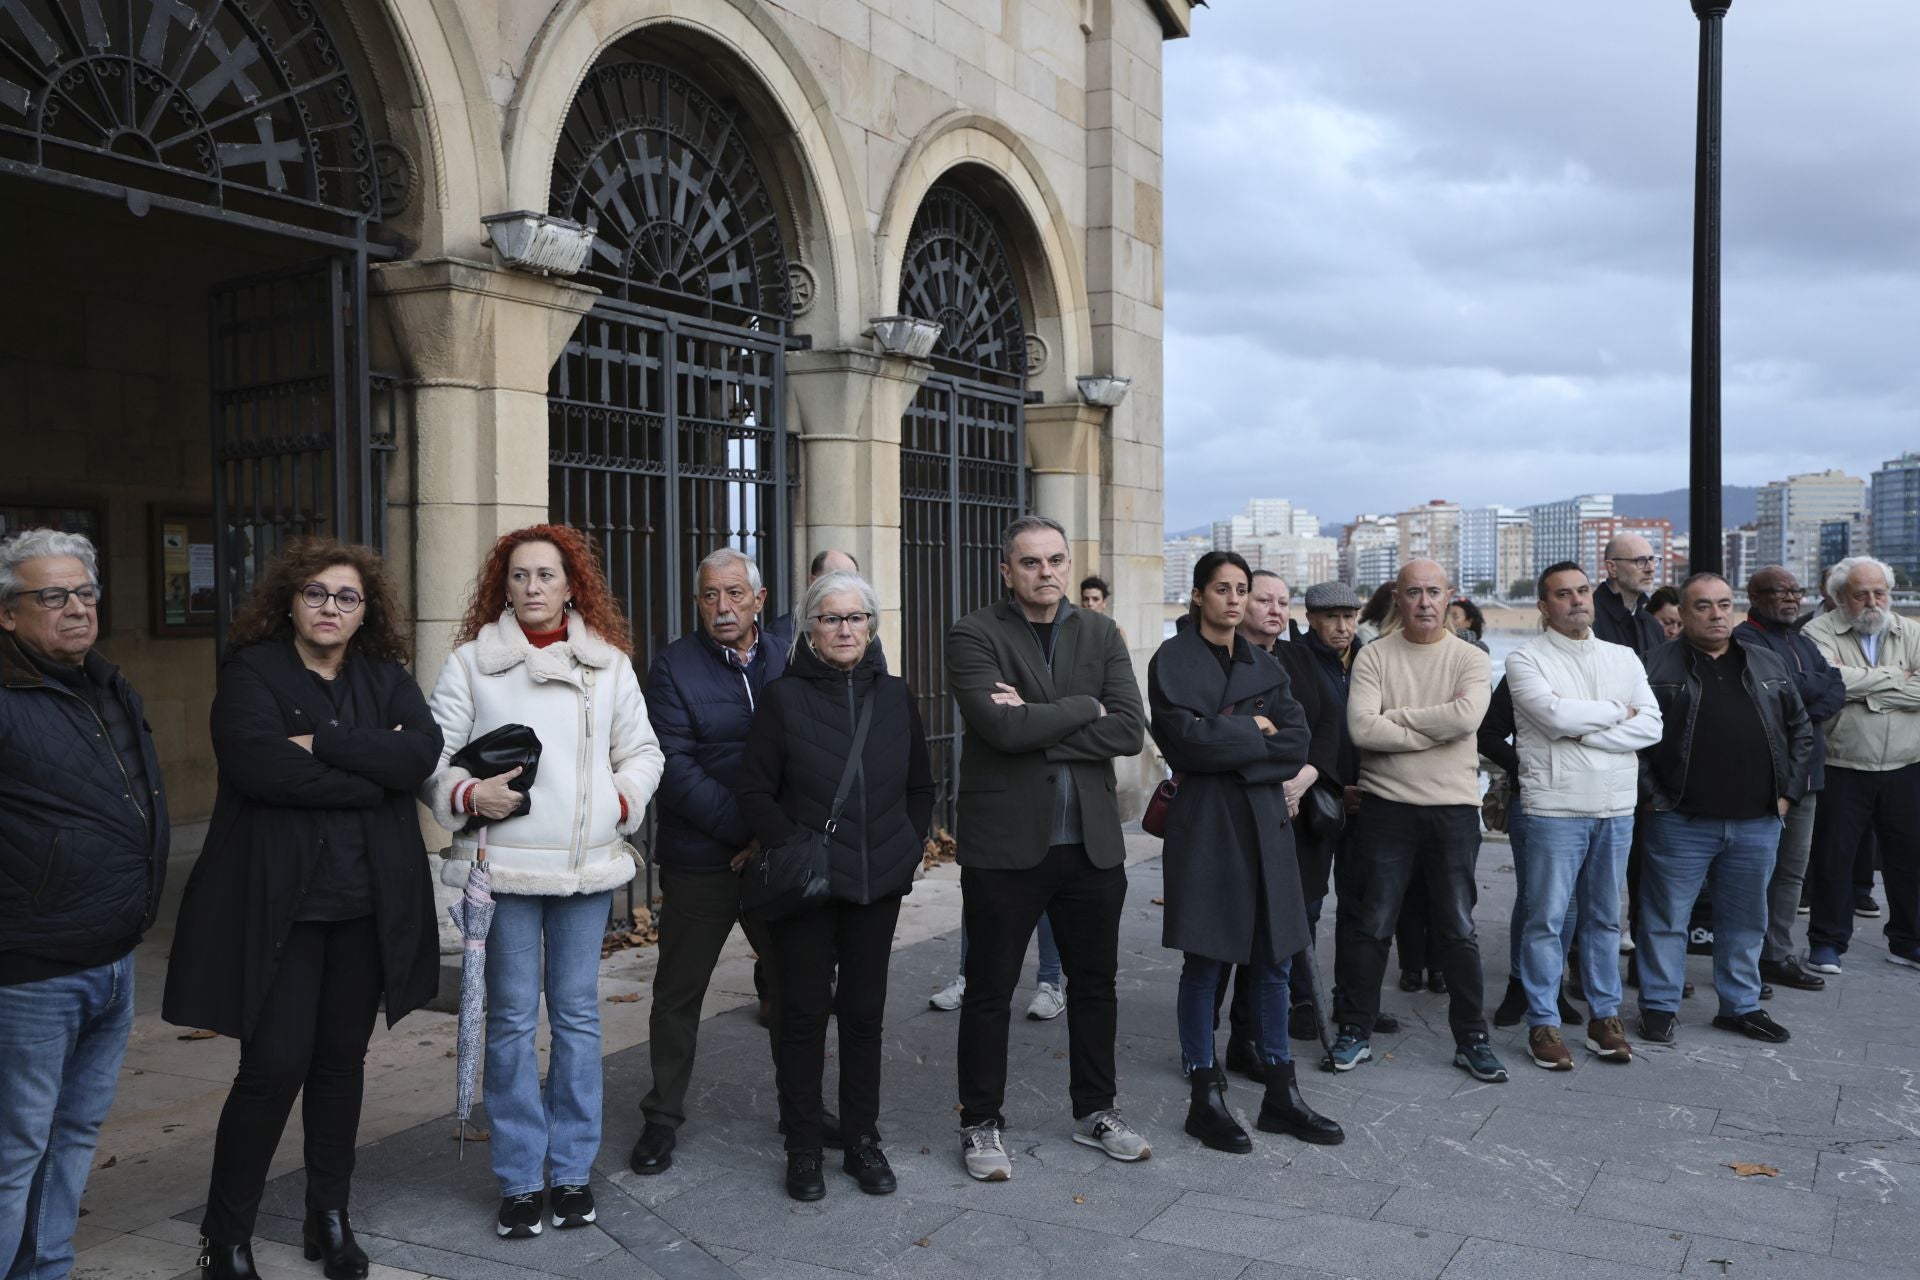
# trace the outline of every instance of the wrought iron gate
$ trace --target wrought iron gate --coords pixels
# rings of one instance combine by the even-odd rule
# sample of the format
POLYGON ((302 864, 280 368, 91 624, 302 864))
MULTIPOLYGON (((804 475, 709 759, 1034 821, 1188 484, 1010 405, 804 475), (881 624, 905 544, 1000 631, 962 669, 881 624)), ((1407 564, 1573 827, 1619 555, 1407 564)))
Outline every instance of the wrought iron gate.
MULTIPOLYGON (((783 341, 618 303, 602 303, 587 316, 552 372, 549 395, 550 518, 583 530, 597 542, 614 592, 630 612, 639 664, 689 628, 694 566, 715 548, 729 544, 754 557, 772 583, 788 557, 790 446, 778 412, 784 401, 783 341)), ((770 589, 770 610, 781 589, 770 589)))
POLYGON ((902 426, 902 524, 903 638, 902 673, 918 698, 938 788, 935 821, 952 827, 959 754, 959 721, 945 672, 945 635, 956 620, 1000 595, 998 540, 1006 524, 1027 511, 1027 472, 1024 434, 1025 340, 1021 305, 1010 259, 986 211, 955 186, 944 184, 932 188, 915 219, 903 267, 901 311, 942 323, 933 358, 936 368, 905 413, 902 426))
MULTIPOLYGON (((237 602, 250 590, 263 564, 293 537, 327 536, 379 547, 384 543, 386 477, 395 442, 393 414, 384 411, 375 430, 374 389, 366 355, 364 266, 337 255, 289 269, 222 283, 210 292, 209 328, 217 625, 221 645, 237 602)), ((383 399, 394 380, 379 378, 383 399)))

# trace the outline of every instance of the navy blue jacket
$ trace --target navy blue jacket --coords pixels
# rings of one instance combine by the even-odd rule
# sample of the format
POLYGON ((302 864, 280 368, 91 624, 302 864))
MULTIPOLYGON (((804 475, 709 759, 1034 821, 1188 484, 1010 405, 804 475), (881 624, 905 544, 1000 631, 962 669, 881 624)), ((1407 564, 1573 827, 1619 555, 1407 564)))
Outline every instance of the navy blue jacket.
MULTIPOLYGON (((1733 633, 1736 640, 1749 647, 1759 646, 1772 650, 1793 674, 1809 718, 1817 728, 1840 713, 1846 702, 1846 692, 1842 676, 1821 653, 1815 644, 1794 627, 1766 623, 1751 615, 1733 633)), ((1826 741, 1824 732, 1815 732, 1812 756, 1808 766, 1807 793, 1823 790, 1826 741)))
POLYGON ((160 767, 138 694, 112 664, 95 652, 86 658, 87 677, 138 732, 140 760, 122 761, 111 746, 107 720, 77 693, 44 676, 7 635, 0 635, 0 982, 34 981, 116 961, 131 951, 155 920, 168 858, 170 830, 160 767), (144 795, 129 795, 130 779, 144 773, 144 795))
POLYGON ((657 822, 653 856, 658 866, 698 872, 727 872, 731 859, 754 839, 735 798, 748 732, 765 685, 786 671, 787 638, 762 626, 754 662, 744 671, 734 665, 725 648, 698 629, 667 646, 653 661, 644 684, 648 715, 665 755, 664 773, 654 800, 657 822))
POLYGON ((1629 613, 1621 594, 1606 583, 1596 583, 1593 590, 1594 610, 1593 634, 1599 639, 1631 648, 1644 664, 1648 661, 1649 654, 1665 642, 1665 631, 1649 609, 1650 597, 1641 592, 1633 612, 1629 613))

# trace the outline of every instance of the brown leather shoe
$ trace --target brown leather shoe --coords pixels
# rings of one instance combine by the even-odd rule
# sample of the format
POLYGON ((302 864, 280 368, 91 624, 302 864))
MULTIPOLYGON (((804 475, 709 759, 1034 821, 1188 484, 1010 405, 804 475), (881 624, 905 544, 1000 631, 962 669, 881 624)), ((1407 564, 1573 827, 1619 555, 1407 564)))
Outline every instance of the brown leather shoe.
POLYGON ((1632 1060, 1632 1048, 1624 1033, 1624 1027, 1621 1019, 1616 1016, 1589 1020, 1587 1028, 1587 1046, 1592 1053, 1605 1060, 1624 1063, 1632 1060))
POLYGON ((1528 1034, 1529 1054, 1534 1064, 1544 1069, 1559 1071, 1569 1071, 1573 1069, 1572 1056, 1562 1041, 1557 1027, 1549 1025, 1532 1027, 1528 1034))

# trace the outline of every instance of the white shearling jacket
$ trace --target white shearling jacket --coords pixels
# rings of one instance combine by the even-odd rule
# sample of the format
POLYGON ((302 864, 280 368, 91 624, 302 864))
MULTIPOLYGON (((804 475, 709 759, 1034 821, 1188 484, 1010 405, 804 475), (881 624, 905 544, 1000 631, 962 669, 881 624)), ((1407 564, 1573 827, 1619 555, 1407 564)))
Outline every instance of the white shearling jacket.
MULTIPOLYGON (((487 860, 496 892, 533 895, 589 894, 612 889, 633 879, 637 855, 624 838, 639 827, 662 774, 664 757, 649 721, 641 689, 628 656, 590 631, 576 614, 568 613, 568 638, 544 648, 534 648, 509 610, 448 657, 428 703, 445 740, 438 768, 420 795, 440 825, 453 832, 468 820, 450 808, 452 788, 470 774, 447 763, 469 741, 507 724, 525 724, 534 730, 543 747, 528 813, 487 825, 487 860)), ((477 844, 476 834, 456 834, 441 876, 446 884, 464 886, 477 844)))
POLYGON ((1603 818, 1632 814, 1638 804, 1639 750, 1660 742, 1664 721, 1641 662, 1630 647, 1597 639, 1573 640, 1549 629, 1507 658, 1506 677, 1514 708, 1521 791, 1528 816, 1603 818))

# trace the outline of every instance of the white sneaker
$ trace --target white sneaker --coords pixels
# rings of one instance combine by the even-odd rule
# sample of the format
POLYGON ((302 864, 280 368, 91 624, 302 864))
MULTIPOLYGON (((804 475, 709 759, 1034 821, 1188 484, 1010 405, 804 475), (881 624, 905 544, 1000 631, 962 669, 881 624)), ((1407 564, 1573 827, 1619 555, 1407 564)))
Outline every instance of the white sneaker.
POLYGON ((1040 982, 1025 1015, 1029 1020, 1050 1020, 1059 1016, 1065 1009, 1064 998, 1060 987, 1052 983, 1040 982))
POLYGON ((1011 1163, 1004 1147, 1000 1129, 992 1121, 963 1129, 963 1163, 967 1173, 976 1180, 991 1181, 1005 1181, 1010 1179, 1012 1171, 1011 1163))
POLYGON ((1147 1159, 1151 1154, 1151 1149, 1145 1139, 1127 1125, 1117 1108, 1111 1108, 1074 1121, 1073 1142, 1098 1148, 1114 1159, 1129 1162, 1147 1159))
POLYGON ((1623 931, 1620 936, 1619 953, 1625 955, 1635 954, 1636 948, 1636 943, 1630 935, 1623 931))
POLYGON ((932 995, 928 1002, 931 1008, 943 1011, 953 1011, 959 1009, 963 1001, 966 983, 964 975, 956 977, 947 985, 932 995))

